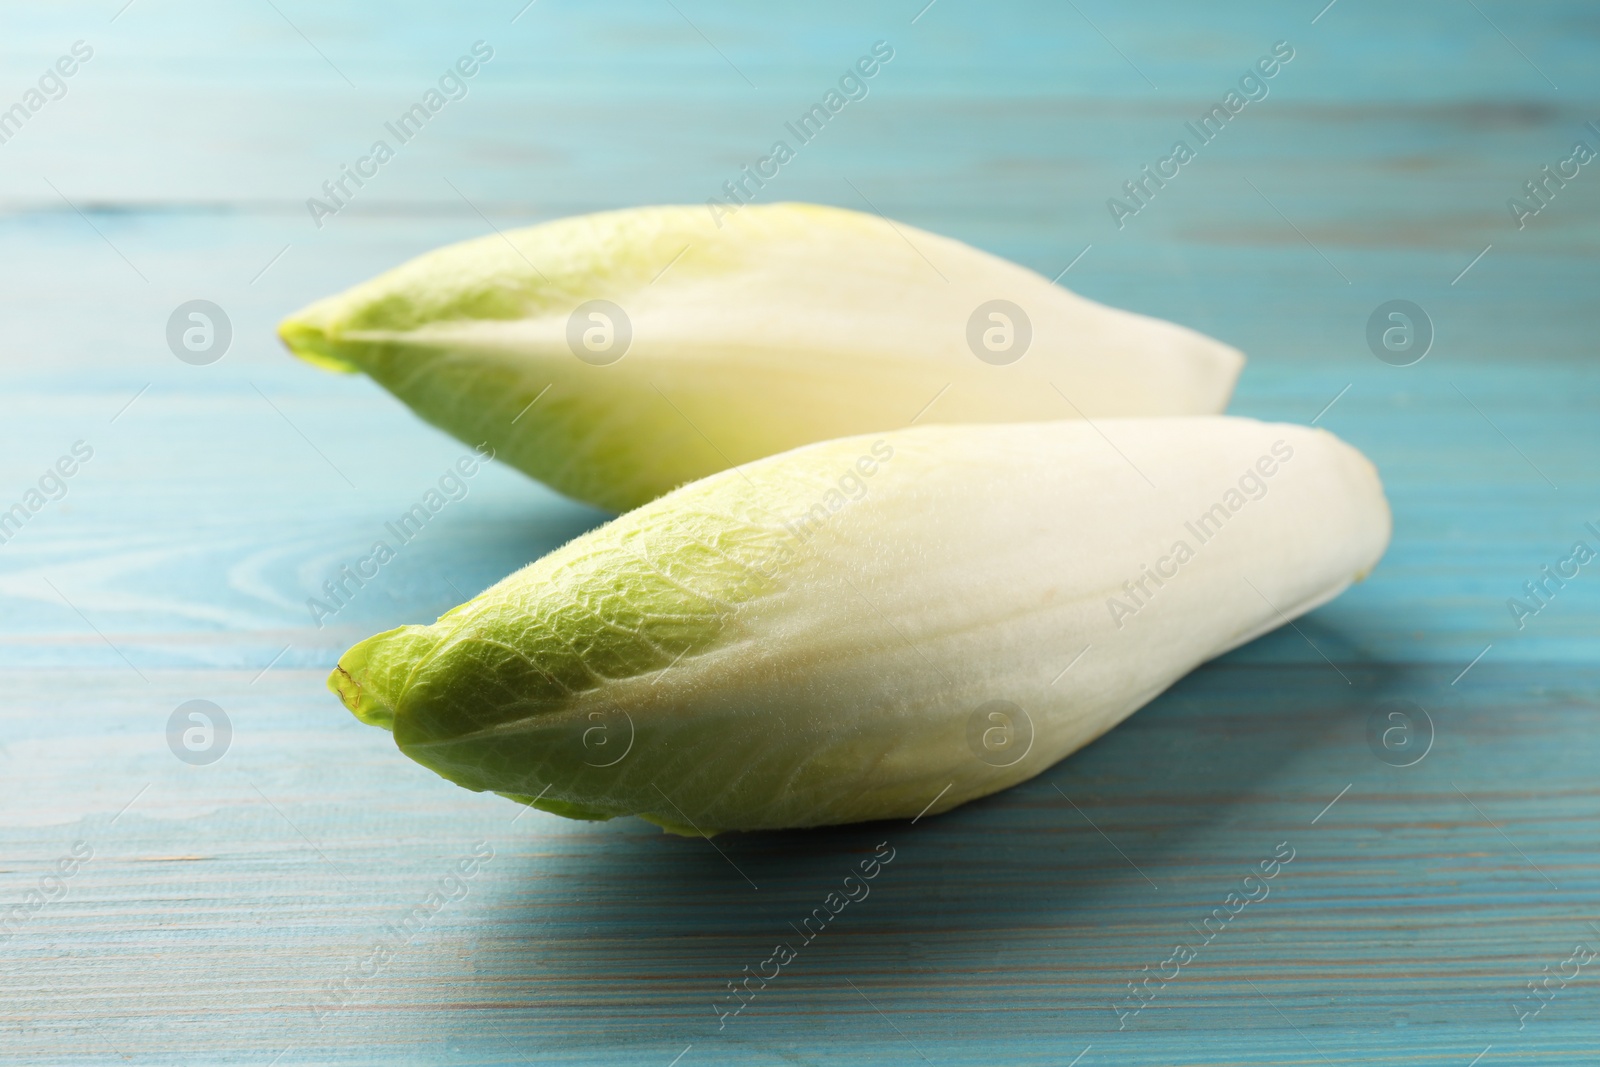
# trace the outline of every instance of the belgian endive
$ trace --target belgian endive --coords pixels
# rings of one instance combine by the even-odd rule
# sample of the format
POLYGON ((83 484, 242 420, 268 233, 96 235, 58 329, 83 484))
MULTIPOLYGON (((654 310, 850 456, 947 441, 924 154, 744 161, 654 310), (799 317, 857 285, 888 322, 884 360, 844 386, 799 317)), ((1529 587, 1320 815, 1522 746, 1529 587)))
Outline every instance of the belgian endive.
POLYGON ((580 819, 638 815, 678 833, 808 826, 939 812, 1029 778, 1100 735, 1201 663, 1327 601, 1375 566, 1389 539, 1390 515, 1375 468, 1358 452, 1322 430, 1216 417, 913 428, 810 445, 695 482, 598 528, 500 582, 429 626, 407 626, 370 638, 346 652, 328 684, 361 720, 389 728, 402 752, 454 782, 580 819))
POLYGON ((620 512, 687 482, 748 461, 817 441, 921 423, 1011 422, 1089 417, 1215 414, 1225 407, 1244 359, 1236 350, 1183 327, 1095 304, 1015 264, 947 238, 858 212, 804 204, 749 206, 715 219, 705 207, 647 207, 572 218, 447 246, 298 312, 280 325, 280 335, 293 352, 326 368, 365 372, 433 424, 475 446, 485 442, 508 463, 570 497, 620 512))

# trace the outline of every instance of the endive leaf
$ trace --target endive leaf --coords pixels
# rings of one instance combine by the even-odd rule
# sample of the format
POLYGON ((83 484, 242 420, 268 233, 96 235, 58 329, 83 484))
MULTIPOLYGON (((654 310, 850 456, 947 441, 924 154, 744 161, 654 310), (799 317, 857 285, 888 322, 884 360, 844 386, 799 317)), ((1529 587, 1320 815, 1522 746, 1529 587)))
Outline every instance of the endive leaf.
POLYGON ((1094 304, 1026 269, 953 240, 861 213, 812 205, 749 206, 716 222, 704 207, 650 207, 571 218, 445 247, 298 312, 280 325, 280 335, 293 352, 321 366, 365 372, 435 425, 475 446, 486 441, 508 463, 572 498, 620 512, 705 475, 811 442, 925 422, 1001 422, 1113 416, 1208 414, 1224 409, 1243 360, 1236 350, 1179 326, 1094 304))
POLYGON ((815 444, 698 481, 574 540, 427 626, 407 626, 369 639, 347 652, 329 683, 363 720, 388 727, 404 753, 468 789, 497 791, 561 814, 590 819, 636 814, 681 833, 805 826, 938 812, 1033 776, 1113 726, 1197 665, 1327 600, 1374 566, 1388 542, 1390 518, 1376 471, 1360 453, 1320 430, 1225 417, 927 427, 815 444))

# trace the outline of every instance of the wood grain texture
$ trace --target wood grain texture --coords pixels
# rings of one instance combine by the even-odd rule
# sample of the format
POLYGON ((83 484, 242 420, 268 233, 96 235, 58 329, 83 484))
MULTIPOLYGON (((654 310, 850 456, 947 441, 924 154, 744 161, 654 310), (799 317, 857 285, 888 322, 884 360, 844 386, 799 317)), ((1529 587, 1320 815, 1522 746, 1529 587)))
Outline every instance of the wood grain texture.
POLYGON ((1595 784, 1600 578, 1586 570, 1520 630, 1504 603, 1600 520, 1599 330, 1600 172, 1588 166, 1519 231, 1504 203, 1600 120, 1600 18, 1579 0, 1305 4, 1140 2, 745 6, 696 0, 475 5, 108 3, 1 7, 0 106, 9 106, 77 39, 96 53, 0 152, 0 507, 8 507, 80 439, 95 453, 0 555, 0 910, 52 887, 0 945, 0 1063, 321 1064, 857 1063, 1154 1065, 1587 1064, 1600 1059, 1600 971, 1588 966, 1519 1030, 1526 985, 1600 937, 1600 791, 1595 784), (434 615, 604 518, 491 468, 328 627, 311 626, 303 600, 425 490, 461 450, 363 379, 322 375, 284 356, 270 330, 284 312, 441 243, 577 211, 708 198, 880 38, 896 58, 771 187, 772 196, 877 208, 1056 275, 1086 296, 1194 325, 1249 353, 1234 412, 1329 426, 1379 463, 1396 513, 1394 546, 1370 580, 1302 621, 1198 671, 1099 742, 1028 784, 935 819, 806 833, 673 840, 640 823, 576 824, 450 787, 349 717, 322 688, 338 652, 369 632, 434 615), (496 49, 482 73, 337 216, 314 228, 303 202, 478 39, 496 49), (1297 53, 1256 100, 1120 230, 1104 205, 1280 39, 1297 53), (719 1029, 714 1003, 882 840, 897 858, 744 1012, 719 1029), (1285 841, 1296 858, 1122 1029, 1115 1006, 1285 841), (226 359, 202 368, 175 361, 162 334, 174 306, 199 296, 224 306, 235 331, 226 359), (1366 350, 1367 315, 1396 297, 1423 305, 1438 336, 1421 364, 1392 368, 1366 350), (1395 698, 1430 710, 1434 747, 1414 767, 1387 766, 1368 746, 1368 717, 1395 698), (220 763, 190 767, 167 748, 167 718, 191 698, 225 707, 234 738, 220 763), (361 961, 482 841, 495 855, 375 975, 361 961), (80 840, 93 856, 60 884, 44 881, 80 840), (354 973, 336 1011, 316 1011, 327 984, 354 973))

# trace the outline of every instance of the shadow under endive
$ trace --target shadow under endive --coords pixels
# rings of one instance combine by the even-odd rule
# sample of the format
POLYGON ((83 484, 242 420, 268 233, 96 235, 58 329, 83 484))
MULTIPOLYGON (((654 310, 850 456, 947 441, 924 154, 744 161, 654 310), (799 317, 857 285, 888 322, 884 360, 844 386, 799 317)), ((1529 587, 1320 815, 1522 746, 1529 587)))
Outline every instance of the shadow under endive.
POLYGON ((511 858, 524 872, 498 951, 480 957, 476 1002, 496 1009, 501 1028, 530 1037, 553 1027, 597 1041, 624 1041, 667 1016, 682 1021, 685 1042, 751 1025, 799 1026, 818 1012, 862 1009, 905 993, 959 992, 964 1011, 1014 1004, 1030 984, 1047 986, 1064 1009, 1093 1002, 1098 1026, 1111 1017, 1104 1006, 1129 969, 1218 900, 1233 879, 1286 837, 1285 808, 1302 827, 1331 796, 1325 783, 1371 762, 1362 725, 1379 700, 1424 686, 1409 666, 1382 662, 1331 627, 1303 619, 1189 675, 1112 732, 1030 781, 935 817, 798 831, 722 835, 710 841, 670 837, 635 819, 596 824, 541 842, 541 855, 511 858))

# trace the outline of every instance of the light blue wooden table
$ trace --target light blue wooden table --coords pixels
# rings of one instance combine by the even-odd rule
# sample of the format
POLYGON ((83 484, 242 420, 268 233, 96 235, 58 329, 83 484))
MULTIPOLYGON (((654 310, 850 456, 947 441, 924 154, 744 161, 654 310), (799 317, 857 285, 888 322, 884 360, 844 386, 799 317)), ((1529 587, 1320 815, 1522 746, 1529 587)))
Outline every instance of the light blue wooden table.
POLYGON ((1080 1064, 1589 1064, 1600 1061, 1600 962, 1570 963, 1576 945, 1600 946, 1600 790, 1596 786, 1600 572, 1586 567, 1519 628, 1506 603, 1599 526, 1600 163, 1581 167, 1520 230, 1505 203, 1600 124, 1600 15, 1579 0, 1046 3, 730 4, 707 0, 459 5, 99 0, 0 7, 0 108, 23 102, 0 153, 0 508, 52 494, 0 551, 0 1063, 100 1064, 1080 1064), (604 518, 492 468, 332 624, 314 628, 303 602, 462 451, 363 379, 323 375, 286 357, 270 332, 283 313, 441 243, 566 214, 638 203, 705 201, 880 39, 895 58, 768 190, 768 196, 865 206, 1017 259, 1088 296, 1199 327, 1250 354, 1234 412, 1323 425, 1363 448, 1381 467, 1396 514, 1394 545, 1371 579, 1328 607, 1197 672, 1104 739, 1026 785, 935 819, 809 833, 731 836, 714 848, 633 822, 577 824, 457 789, 399 756, 386 735, 356 724, 322 687, 339 650, 372 631, 433 616, 604 518), (887 839, 896 860, 746 1011, 719 1030, 714 1003, 871 848, 887 839), (321 229, 304 204, 480 39, 494 58, 321 229), (1105 205, 1282 40, 1295 58, 1120 229, 1105 205), (1426 359, 1394 367, 1368 350, 1367 318, 1391 299, 1419 304, 1435 333, 1426 359), (189 366, 168 350, 167 317, 192 298, 224 308, 233 340, 220 362, 189 366), (222 759, 198 766, 174 757, 167 722, 190 699, 215 702, 232 727, 222 759), (1369 720, 1396 699, 1427 709, 1432 745, 1414 765, 1368 743, 1369 720), (1206 939, 1203 920, 1280 846, 1294 851, 1262 899, 1206 939), (371 953, 476 848, 482 861, 378 968, 371 953), (80 40, 93 54, 58 82, 44 74, 80 40), (1133 1015, 1128 984, 1149 975, 1147 1007, 1133 1015))

